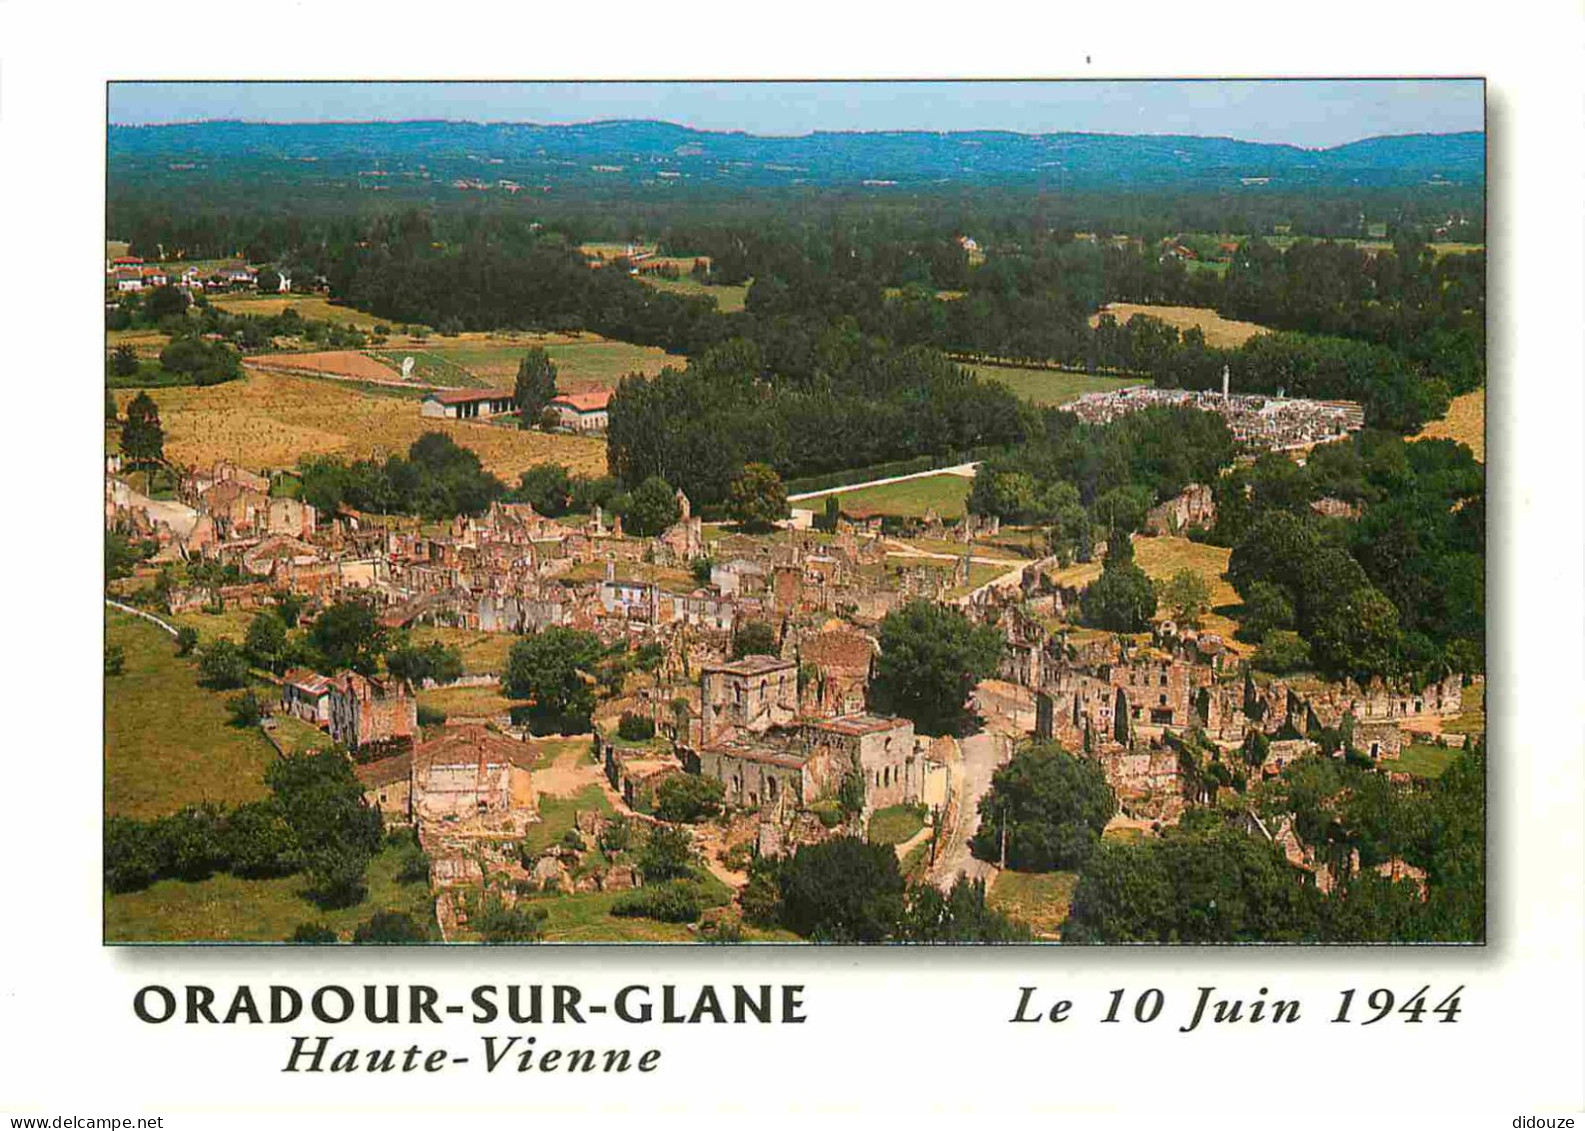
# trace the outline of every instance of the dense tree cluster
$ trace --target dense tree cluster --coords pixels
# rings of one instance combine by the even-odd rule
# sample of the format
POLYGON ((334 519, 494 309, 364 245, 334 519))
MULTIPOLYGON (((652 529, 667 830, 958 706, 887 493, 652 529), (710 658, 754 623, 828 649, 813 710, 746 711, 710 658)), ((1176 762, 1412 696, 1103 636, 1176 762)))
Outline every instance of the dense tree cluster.
POLYGON ((821 942, 904 942, 933 943, 1026 941, 1031 937, 1026 928, 987 906, 984 882, 972 882, 961 876, 946 894, 929 884, 910 884, 903 878, 893 846, 871 843, 851 836, 839 836, 819 843, 800 846, 789 858, 760 857, 753 862, 743 901, 746 916, 766 924, 778 924, 806 938, 821 942))
POLYGON ((443 432, 428 432, 412 443, 406 456, 390 455, 382 462, 371 460, 348 461, 338 456, 311 457, 301 462, 301 497, 325 514, 334 514, 343 506, 377 514, 412 514, 431 519, 450 518, 460 514, 477 515, 507 494, 505 485, 483 468, 477 453, 459 445, 443 432))
MULTIPOLYGON (((1279 633, 1296 632, 1318 670, 1337 676, 1403 675, 1425 679, 1482 670, 1485 647, 1484 607, 1485 505, 1484 473, 1467 448, 1446 440, 1406 442, 1395 436, 1367 431, 1349 441, 1318 449, 1302 469, 1280 455, 1267 456, 1217 482, 1217 539, 1233 546, 1228 576, 1247 604, 1242 630, 1251 640, 1264 641, 1279 633), (1310 505, 1324 498, 1359 510, 1322 518, 1310 505)), ((1297 645, 1284 636, 1276 649, 1291 658, 1297 645)))
POLYGON ((271 797, 228 808, 211 803, 190 806, 168 816, 146 821, 114 816, 106 821, 104 857, 106 887, 114 892, 138 890, 161 878, 200 881, 221 870, 247 878, 306 873, 313 896, 327 906, 346 906, 363 897, 365 868, 383 843, 379 810, 370 808, 345 756, 336 752, 289 756, 270 763, 265 776, 271 797))
POLYGON ((1255 788, 1253 802, 1269 821, 1292 813, 1296 833, 1332 872, 1337 884, 1322 896, 1308 874, 1288 863, 1280 849, 1262 836, 1227 823, 1214 811, 1198 811, 1160 837, 1134 842, 1102 842, 1084 870, 1062 935, 1067 942, 1414 941, 1481 941, 1484 937, 1484 752, 1478 746, 1458 756, 1442 777, 1420 786, 1394 785, 1384 774, 1316 755, 1290 764, 1276 780, 1255 788), (1398 860, 1426 871, 1424 890, 1414 878, 1393 881, 1376 873, 1378 867, 1398 860))
POLYGON ((883 340, 864 335, 849 322, 827 325, 791 321, 774 323, 761 338, 736 340, 696 357, 684 369, 668 368, 654 378, 627 377, 611 400, 607 455, 612 473, 632 488, 654 475, 683 490, 696 505, 724 504, 746 463, 766 464, 783 479, 918 455, 955 453, 1017 441, 1023 434, 1023 420, 1017 400, 1006 387, 982 381, 930 350, 897 350, 883 340))

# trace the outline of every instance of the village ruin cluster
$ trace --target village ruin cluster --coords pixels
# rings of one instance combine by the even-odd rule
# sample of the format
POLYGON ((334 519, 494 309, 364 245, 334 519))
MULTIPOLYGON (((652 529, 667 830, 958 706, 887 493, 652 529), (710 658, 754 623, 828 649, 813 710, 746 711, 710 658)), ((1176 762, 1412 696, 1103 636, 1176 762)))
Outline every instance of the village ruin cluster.
MULTIPOLYGON (((276 678, 271 713, 308 722, 351 756, 367 802, 394 828, 412 827, 427 857, 442 938, 465 932, 482 885, 561 893, 630 891, 644 882, 631 862, 588 867, 581 844, 598 844, 613 820, 659 826, 655 799, 666 780, 688 776, 719 782, 723 819, 692 834, 719 877, 741 887, 743 853, 775 857, 859 828, 879 810, 917 809, 931 832, 926 877, 948 887, 956 875, 933 867, 975 833, 979 794, 958 738, 920 734, 909 719, 876 712, 869 701, 881 620, 910 599, 950 605, 1003 640, 1001 667, 974 692, 974 709, 1000 760, 1020 741, 1054 741, 1099 765, 1118 800, 1116 827, 1161 830, 1210 800, 1255 733, 1265 737, 1262 761, 1239 771, 1260 780, 1306 755, 1360 750, 1387 773, 1408 742, 1466 711, 1466 690, 1457 674, 1419 689, 1255 676, 1223 636, 1160 619, 1145 637, 1091 632, 1071 624, 1084 587, 1058 582, 1054 556, 1015 561, 989 583, 969 585, 977 542, 1000 534, 998 523, 970 516, 949 527, 931 514, 910 533, 963 548, 919 566, 880 522, 842 519, 827 533, 793 521, 759 536, 705 524, 679 492, 679 521, 654 538, 631 537, 597 508, 585 521, 554 521, 522 503, 495 503, 479 516, 429 524, 383 520, 348 509, 323 517, 310 504, 272 493, 271 478, 226 463, 184 474, 174 498, 156 501, 131 489, 114 460, 106 473, 106 527, 149 544, 151 565, 206 562, 232 570, 235 581, 166 589, 158 614, 267 610, 288 599, 303 601, 304 619, 340 601, 370 602, 389 631, 431 627, 522 638, 557 627, 594 633, 604 646, 654 650, 653 677, 603 697, 578 762, 609 803, 573 813, 571 836, 528 857, 520 849, 540 816, 538 778, 568 770, 545 767, 527 720, 512 712, 457 715, 420 726, 418 695, 435 682, 292 667, 276 678), (764 652, 734 655, 735 634, 750 622, 773 628, 764 652), (618 734, 617 715, 643 717, 649 737, 632 742, 618 734), (835 810, 835 798, 859 783, 850 811, 835 810)), ((1215 520, 1213 493, 1194 484, 1147 514, 1143 537, 1172 537, 1215 520)), ((1326 891, 1332 866, 1284 822, 1251 821, 1326 891)), ((500 688, 503 672, 458 675, 447 686, 500 688)))

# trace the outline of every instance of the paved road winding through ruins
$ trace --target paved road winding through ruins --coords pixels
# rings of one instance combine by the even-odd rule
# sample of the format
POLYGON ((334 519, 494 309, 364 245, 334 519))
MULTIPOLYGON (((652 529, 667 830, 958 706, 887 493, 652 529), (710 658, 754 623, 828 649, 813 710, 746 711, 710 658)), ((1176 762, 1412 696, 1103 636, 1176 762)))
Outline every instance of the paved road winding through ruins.
POLYGON ((994 770, 1011 756, 1011 742, 1004 736, 992 733, 983 733, 961 740, 963 760, 952 768, 958 773, 958 817, 948 834, 936 864, 930 874, 931 881, 944 890, 949 889, 961 872, 973 879, 989 879, 996 869, 992 864, 976 859, 970 854, 967 842, 979 825, 978 805, 980 800, 988 790, 994 770))

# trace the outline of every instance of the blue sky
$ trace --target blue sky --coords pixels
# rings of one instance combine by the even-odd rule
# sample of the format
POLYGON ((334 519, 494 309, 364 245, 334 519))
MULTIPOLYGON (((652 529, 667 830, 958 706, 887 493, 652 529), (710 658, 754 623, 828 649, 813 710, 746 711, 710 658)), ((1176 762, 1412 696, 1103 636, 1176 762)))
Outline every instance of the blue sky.
POLYGON ((773 83, 112 83, 109 120, 119 124, 150 124, 207 119, 290 122, 415 119, 568 123, 619 118, 659 119, 704 129, 785 135, 817 130, 1000 129, 1031 133, 1074 131, 1133 134, 1186 134, 1321 147, 1387 134, 1482 130, 1484 94, 1479 80, 1348 80, 1344 81, 773 83))

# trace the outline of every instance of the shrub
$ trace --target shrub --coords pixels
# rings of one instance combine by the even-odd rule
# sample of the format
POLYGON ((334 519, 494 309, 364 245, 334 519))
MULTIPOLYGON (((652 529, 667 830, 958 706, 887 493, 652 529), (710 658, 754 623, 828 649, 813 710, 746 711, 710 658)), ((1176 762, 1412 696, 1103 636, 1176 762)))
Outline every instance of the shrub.
POLYGON ((492 892, 485 896, 482 907, 472 916, 472 925, 486 943, 498 944, 536 941, 542 937, 544 924, 549 915, 544 908, 520 901, 509 907, 498 893, 492 892))
POLYGON ((228 699, 226 703, 231 725, 244 728, 258 725, 264 716, 264 705, 252 688, 228 699))
POLYGON ((118 645, 111 645, 104 648, 104 675, 108 677, 123 675, 125 664, 124 649, 118 645))
POLYGON ((725 785, 716 779, 692 774, 679 774, 664 779, 656 788, 655 815, 668 822, 694 823, 716 815, 721 811, 725 785))
POLYGON ((689 882, 674 880, 626 893, 618 898, 611 907, 611 914, 618 917, 643 917, 671 923, 693 922, 699 918, 703 908, 697 886, 689 882))
POLYGON ((842 823, 846 812, 839 800, 827 798, 816 802, 809 806, 810 811, 816 816, 825 828, 834 828, 842 823))
POLYGON ((157 879, 162 869, 161 848, 150 824, 127 817, 112 816, 106 820, 104 835, 104 883, 110 892, 122 892, 142 889, 157 879))
POLYGON ((355 929, 352 941, 356 944, 402 944, 421 943, 427 941, 427 934, 422 925, 405 913, 386 910, 378 912, 355 929))
POLYGON ((654 720, 648 716, 632 712, 623 712, 619 720, 618 733, 620 738, 630 741, 643 741, 653 738, 656 732, 654 720))
POLYGON ((1309 645, 1301 636, 1291 630, 1273 630, 1268 632, 1252 659, 1253 666, 1261 670, 1282 674, 1305 668, 1311 663, 1311 653, 1309 645))
POLYGON ((404 850, 395 878, 400 883, 428 882, 430 869, 430 859, 421 848, 414 846, 404 850))
POLYGON ((299 944, 333 944, 338 942, 338 937, 334 931, 322 923, 318 922, 307 922, 298 925, 288 941, 299 944))
POLYGON ((607 820, 601 830, 598 839, 599 846, 608 856, 624 851, 631 845, 632 837, 631 825, 626 817, 618 815, 607 820))
POLYGON ((730 870, 738 872, 747 872, 751 865, 754 857, 754 844, 750 841, 742 841, 729 848, 722 856, 722 863, 730 870))
POLYGON ((242 649, 230 639, 220 638, 201 651, 199 662, 200 682, 213 689, 222 690, 240 688, 247 682, 249 668, 247 659, 242 649))
POLYGON ((417 709, 417 723, 423 727, 440 727, 446 722, 447 716, 445 711, 438 708, 427 706, 420 704, 417 709))
POLYGON ((177 631, 175 639, 177 656, 184 657, 192 653, 199 641, 199 635, 196 629, 190 626, 181 626, 177 631))
POLYGON ((655 884, 674 879, 691 878, 693 859, 692 839, 687 830, 661 827, 651 830, 640 855, 638 867, 647 884, 655 884))

